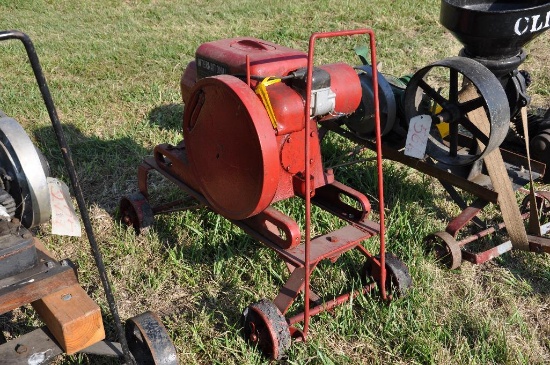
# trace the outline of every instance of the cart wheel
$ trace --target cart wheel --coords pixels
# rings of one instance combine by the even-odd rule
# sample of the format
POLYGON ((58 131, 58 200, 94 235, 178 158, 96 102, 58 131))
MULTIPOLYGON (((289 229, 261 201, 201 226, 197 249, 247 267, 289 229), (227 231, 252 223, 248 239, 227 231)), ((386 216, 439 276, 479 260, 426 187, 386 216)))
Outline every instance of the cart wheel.
MULTIPOLYGON (((386 290, 395 297, 404 297, 412 285, 412 278, 406 265, 406 264, 395 255, 391 253, 385 253, 385 263, 387 276, 386 277, 386 290)), ((365 278, 373 276, 373 267, 372 262, 370 259, 363 265, 362 273, 365 278)), ((375 257, 379 260, 379 255, 375 257)))
MULTIPOLYGON (((536 202, 540 216, 540 223, 543 224, 547 222, 550 218, 550 192, 542 191, 536 191, 535 194, 536 202)), ((530 195, 527 195, 523 200, 520 209, 521 213, 530 212, 530 195)))
POLYGON ((433 250, 437 260, 443 264, 448 268, 452 270, 460 267, 462 260, 462 254, 460 246, 453 236, 446 232, 442 231, 427 236, 424 240, 427 246, 433 250))
POLYGON ((136 230, 136 234, 145 233, 150 228, 153 223, 153 212, 151 207, 146 198, 140 193, 135 193, 121 199, 119 207, 121 221, 129 227, 131 226, 136 230))
POLYGON ((174 346, 163 324, 155 313, 148 311, 144 313, 128 319, 125 325, 125 333, 129 348, 138 365, 178 365, 177 353, 174 346))
POLYGON ((242 320, 243 330, 245 339, 259 348, 265 356, 275 360, 279 360, 283 358, 287 349, 290 347, 291 341, 290 330, 285 318, 273 302, 263 299, 258 302, 249 305, 243 312, 241 320, 242 320))

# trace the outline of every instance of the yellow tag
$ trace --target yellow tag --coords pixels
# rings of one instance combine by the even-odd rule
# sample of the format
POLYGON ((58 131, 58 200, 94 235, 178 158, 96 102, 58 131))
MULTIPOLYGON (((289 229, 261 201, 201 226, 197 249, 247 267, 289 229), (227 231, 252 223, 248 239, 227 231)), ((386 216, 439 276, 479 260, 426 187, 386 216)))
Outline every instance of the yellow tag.
POLYGON ((267 86, 277 83, 281 81, 281 79, 277 78, 266 77, 256 86, 255 93, 260 96, 260 98, 265 107, 273 127, 275 130, 277 127, 277 123, 273 108, 272 107, 267 90, 267 86))

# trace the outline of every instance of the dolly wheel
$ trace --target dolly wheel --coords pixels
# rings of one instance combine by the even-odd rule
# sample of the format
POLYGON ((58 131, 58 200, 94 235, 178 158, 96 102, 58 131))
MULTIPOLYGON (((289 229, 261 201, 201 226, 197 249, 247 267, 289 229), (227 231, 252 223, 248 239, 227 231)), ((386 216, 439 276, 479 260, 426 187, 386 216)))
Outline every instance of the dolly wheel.
MULTIPOLYGON (((395 255, 391 253, 385 253, 386 281, 386 290, 396 298, 405 296, 412 285, 412 278, 406 265, 406 264, 395 255)), ((369 258, 362 268, 362 277, 378 276, 373 274, 373 269, 372 260, 369 258)), ((379 260, 379 255, 375 257, 379 260)))
POLYGON ((119 207, 121 221, 129 227, 131 226, 136 230, 136 234, 145 233, 150 228, 153 223, 153 212, 151 207, 146 198, 140 193, 135 193, 121 199, 119 207))
POLYGON ((441 231, 427 236, 424 240, 428 248, 430 248, 434 251, 437 261, 442 263, 448 268, 452 270, 460 267, 462 260, 462 254, 460 246, 453 236, 446 232, 441 231))
POLYGON ((164 326, 156 314, 149 311, 127 320, 125 326, 125 334, 130 351, 134 357, 138 365, 178 365, 178 360, 176 350, 164 326))
POLYGON ((290 347, 291 341, 290 330, 285 318, 273 302, 263 299, 248 306, 243 312, 241 320, 242 320, 243 330, 245 339, 260 349, 265 356, 275 360, 279 360, 283 358, 287 349, 290 347))
MULTIPOLYGON (((538 210, 540 220, 540 224, 543 224, 550 220, 550 192, 542 191, 535 192, 536 203, 538 210)), ((519 210, 523 213, 530 212, 530 195, 527 195, 523 200, 519 210)))

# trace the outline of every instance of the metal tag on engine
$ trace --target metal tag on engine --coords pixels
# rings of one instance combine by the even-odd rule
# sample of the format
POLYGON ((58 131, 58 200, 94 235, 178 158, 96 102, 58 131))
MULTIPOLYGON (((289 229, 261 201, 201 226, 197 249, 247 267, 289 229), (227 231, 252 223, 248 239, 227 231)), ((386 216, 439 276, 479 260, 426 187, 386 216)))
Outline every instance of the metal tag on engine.
POLYGON ((81 226, 70 197, 69 190, 65 183, 54 178, 48 177, 47 179, 49 188, 52 212, 51 218, 52 228, 52 234, 81 237, 81 226))

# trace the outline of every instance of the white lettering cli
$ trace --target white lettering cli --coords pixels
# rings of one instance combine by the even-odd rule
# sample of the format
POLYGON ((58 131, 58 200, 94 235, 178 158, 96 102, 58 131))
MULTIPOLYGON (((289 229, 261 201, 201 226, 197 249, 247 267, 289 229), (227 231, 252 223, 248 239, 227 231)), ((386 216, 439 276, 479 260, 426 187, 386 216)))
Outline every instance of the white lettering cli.
POLYGON ((533 15, 530 17, 524 17, 517 19, 514 28, 515 33, 520 36, 528 32, 530 33, 534 33, 539 31, 550 27, 550 11, 548 11, 543 19, 540 14, 533 15))

